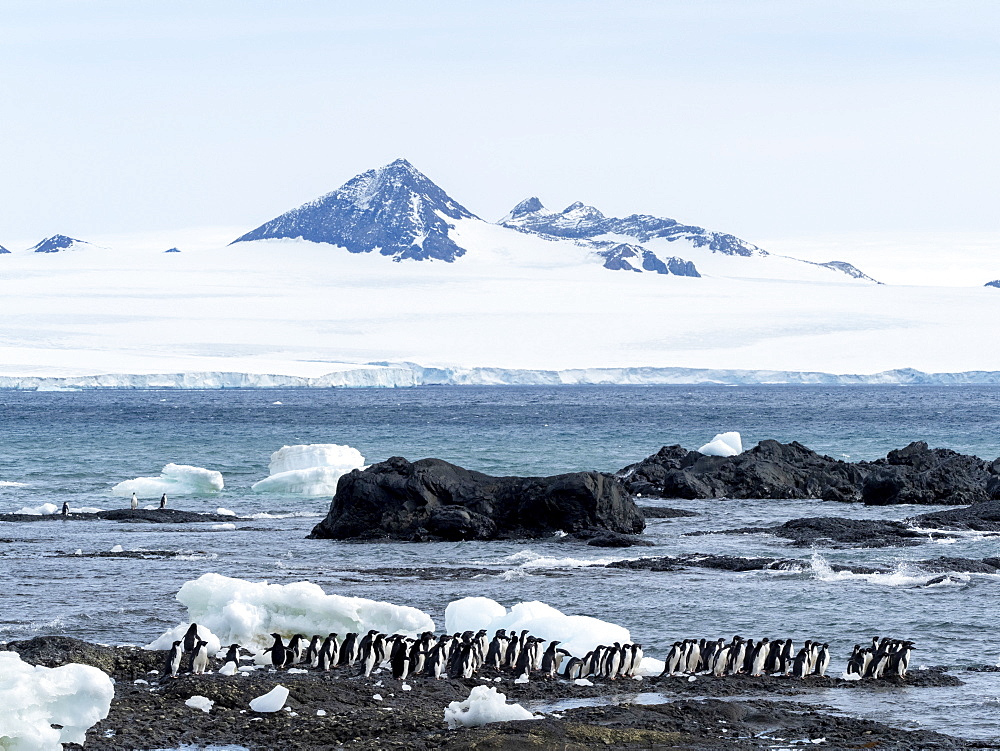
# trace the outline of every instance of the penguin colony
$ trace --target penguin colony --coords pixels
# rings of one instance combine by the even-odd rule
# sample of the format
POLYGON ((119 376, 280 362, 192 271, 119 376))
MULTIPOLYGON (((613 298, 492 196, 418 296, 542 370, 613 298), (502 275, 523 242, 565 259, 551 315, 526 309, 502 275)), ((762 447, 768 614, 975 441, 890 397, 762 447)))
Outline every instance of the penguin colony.
MULTIPOLYGON (((397 681, 410 677, 471 678, 484 668, 501 674, 505 672, 525 681, 530 675, 575 680, 593 677, 608 680, 636 676, 644 654, 641 644, 600 645, 580 659, 557 646, 562 642, 538 638, 523 630, 520 634, 499 629, 490 641, 485 630, 437 636, 428 631, 415 638, 399 634, 388 635, 373 629, 363 636, 357 633, 318 635, 295 634, 285 643, 281 634, 271 634, 274 643, 264 651, 278 670, 301 666, 318 670, 351 669, 366 677, 385 664, 397 681)), ((746 639, 736 636, 728 643, 722 638, 715 641, 688 639, 675 642, 668 653, 661 677, 684 675, 788 675, 802 679, 812 676, 824 676, 830 664, 829 644, 808 640, 796 651, 791 639, 746 639)), ((846 673, 852 679, 906 676, 914 642, 874 637, 870 648, 855 645, 846 673)), ((202 674, 207 666, 206 642, 199 638, 196 624, 192 624, 182 640, 175 641, 167 657, 167 672, 174 678, 180 672, 182 656, 190 653, 190 673, 202 674)), ((240 664, 239 644, 229 645, 224 663, 240 664)))

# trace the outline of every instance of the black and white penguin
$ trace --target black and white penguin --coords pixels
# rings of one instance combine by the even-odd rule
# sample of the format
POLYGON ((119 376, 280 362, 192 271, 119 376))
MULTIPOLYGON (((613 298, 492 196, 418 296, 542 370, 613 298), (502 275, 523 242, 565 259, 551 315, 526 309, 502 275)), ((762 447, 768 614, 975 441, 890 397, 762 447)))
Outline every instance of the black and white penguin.
POLYGON ((722 645, 715 650, 712 659, 712 664, 710 670, 711 674, 717 677, 721 677, 725 675, 731 649, 728 645, 722 645))
POLYGON ((397 680, 405 680, 409 672, 410 661, 409 656, 410 640, 405 637, 401 637, 394 645, 390 658, 390 664, 392 672, 392 677, 397 680))
POLYGON ((163 493, 160 500, 159 507, 161 509, 165 509, 167 505, 167 497, 166 493, 163 493))
POLYGON ((307 645, 303 634, 294 634, 286 647, 286 666, 297 664, 303 661, 305 654, 307 645))
POLYGON ((305 652, 304 661, 306 663, 311 667, 315 668, 318 666, 319 658, 319 651, 322 645, 322 637, 318 635, 313 635, 305 652))
POLYGON ((229 646, 226 654, 223 663, 232 662, 238 665, 240 661, 239 649, 240 650, 239 645, 234 643, 229 646))
POLYGON ((502 667, 502 663, 508 643, 505 630, 500 628, 495 633, 488 647, 485 662, 488 666, 498 670, 502 667))
POLYGON ((197 643, 199 640, 198 627, 196 623, 191 623, 183 638, 183 646, 184 652, 189 653, 193 652, 197 643))
POLYGON ((673 676, 680 672, 680 668, 683 651, 683 644, 679 641, 675 641, 671 647, 665 660, 664 669, 660 676, 673 676))
POLYGON ((540 669, 543 674, 551 678, 555 677, 558 671, 557 650, 557 646, 561 643, 557 640, 552 640, 543 654, 540 669))
POLYGON ((326 671, 330 670, 336 666, 339 658, 339 648, 338 635, 330 632, 323 642, 320 648, 317 666, 319 670, 326 671))
POLYGON ((805 678, 809 671, 809 649, 806 645, 799 651, 794 659, 792 669, 792 677, 805 678))
POLYGON ((166 661, 166 671, 173 679, 178 676, 180 669, 182 656, 184 652, 181 639, 173 642, 166 661))
POLYGON ((739 671, 746 674, 751 674, 752 670, 752 665, 756 648, 753 639, 747 639, 744 643, 744 661, 739 671))
POLYGON ((571 657, 566 665, 564 676, 567 680, 575 680, 583 678, 584 661, 581 658, 571 657))
POLYGON ((208 663, 207 641, 198 640, 191 657, 191 673, 195 675, 200 675, 204 673, 208 663))
POLYGON ((265 653, 270 652, 272 665, 278 669, 283 668, 287 660, 287 652, 285 646, 282 641, 282 637, 276 633, 271 633, 274 640, 273 645, 265 650, 265 653))
POLYGON ((138 507, 138 501, 137 494, 133 491, 130 502, 130 508, 135 511, 138 507))
POLYGON ((340 666, 352 666, 357 659, 358 655, 358 642, 357 640, 358 634, 353 632, 346 635, 341 645, 338 664, 340 666))
POLYGON ((910 641, 903 641, 899 649, 893 654, 886 672, 899 677, 905 677, 910 660, 912 651, 914 644, 910 641))
POLYGON ((823 643, 819 649, 815 662, 813 670, 813 674, 824 678, 825 673, 829 666, 831 659, 828 643, 823 643))
POLYGON ((61 515, 65 517, 69 515, 69 509, 68 502, 64 502, 62 505, 61 511, 61 515))
POLYGON ((766 672, 768 661, 771 656, 772 648, 769 639, 766 637, 761 639, 756 648, 752 661, 752 668, 750 674, 753 676, 761 676, 766 672))

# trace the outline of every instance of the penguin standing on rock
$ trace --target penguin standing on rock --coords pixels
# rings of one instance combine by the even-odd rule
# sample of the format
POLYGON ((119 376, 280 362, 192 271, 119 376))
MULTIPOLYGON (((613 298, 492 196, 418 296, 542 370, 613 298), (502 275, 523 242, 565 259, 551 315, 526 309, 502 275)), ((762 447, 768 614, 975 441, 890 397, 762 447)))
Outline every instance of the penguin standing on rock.
POLYGON ((183 651, 187 653, 192 653, 194 650, 200 638, 198 631, 198 627, 196 623, 191 623, 183 638, 183 651))
POLYGON ((271 635, 275 640, 272 646, 266 649, 265 653, 270 652, 272 665, 279 670, 285 665, 287 658, 286 649, 282 641, 280 634, 274 633, 271 635))
POLYGON ((166 493, 163 493, 160 500, 159 507, 161 509, 165 509, 167 506, 167 497, 166 493))
POLYGON ((176 678, 180 670, 181 660, 183 654, 182 643, 181 639, 173 642, 167 658, 166 671, 172 678, 176 678))
POLYGON ((207 667, 208 663, 207 642, 202 640, 198 640, 191 658, 191 673, 195 675, 200 675, 204 673, 207 667))
POLYGON ((133 492, 131 497, 130 506, 131 510, 136 510, 138 507, 138 501, 136 492, 133 492))

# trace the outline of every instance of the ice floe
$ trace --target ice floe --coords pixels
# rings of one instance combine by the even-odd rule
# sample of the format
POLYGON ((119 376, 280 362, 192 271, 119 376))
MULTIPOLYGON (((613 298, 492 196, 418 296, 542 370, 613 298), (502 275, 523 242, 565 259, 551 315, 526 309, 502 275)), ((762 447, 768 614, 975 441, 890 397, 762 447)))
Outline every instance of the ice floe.
POLYGON ((726 457, 738 455, 743 452, 741 434, 735 431, 732 431, 716 435, 711 441, 697 449, 698 452, 705 455, 726 457))
POLYGON ((491 634, 499 628, 518 632, 525 629, 534 636, 548 640, 560 640, 560 646, 575 656, 582 656, 599 645, 609 645, 615 642, 623 644, 631 641, 629 629, 588 616, 567 615, 549 605, 538 601, 518 603, 508 611, 500 604, 486 598, 476 598, 468 606, 464 600, 455 601, 446 608, 445 631, 452 633, 485 628, 491 634), (488 610, 497 615, 487 622, 481 615, 488 610))
POLYGON ((473 727, 491 723, 521 720, 541 719, 519 704, 508 704, 505 694, 499 693, 495 687, 474 686, 464 702, 451 702, 444 712, 444 718, 450 730, 459 727, 473 727))
POLYGON ((199 695, 194 695, 185 701, 185 705, 192 708, 201 710, 206 713, 210 712, 214 705, 214 702, 206 697, 199 695))
MULTIPOLYGON (((429 615, 415 608, 361 598, 327 594, 316 584, 303 581, 283 585, 247 581, 208 572, 197 579, 184 583, 175 598, 187 607, 190 620, 210 630, 226 643, 237 643, 260 652, 272 643, 270 633, 278 633, 289 636, 296 633, 315 634, 359 632, 375 629, 391 634, 399 632, 413 634, 434 630, 434 624, 429 615)), ((182 624, 161 637, 147 648, 165 650, 176 636, 169 640, 167 634, 182 633, 186 626, 182 624)), ((210 642, 209 652, 219 649, 210 642)))
POLYGON ((283 708, 289 694, 288 688, 278 684, 271 691, 250 701, 249 704, 251 709, 256 712, 265 713, 277 712, 283 708))
POLYGON ((271 455, 269 466, 269 477, 254 484, 251 489, 258 492, 295 494, 309 497, 332 496, 335 492, 339 478, 354 469, 364 467, 365 460, 361 453, 351 446, 332 444, 309 444, 303 445, 285 446, 271 455))
POLYGON ((204 495, 221 491, 224 487, 223 475, 219 472, 195 466, 170 463, 165 466, 158 477, 141 477, 117 483, 111 490, 111 494, 120 497, 130 497, 133 492, 143 498, 153 498, 163 495, 204 495))
POLYGON ((87 730, 108 715, 115 687, 110 677, 98 668, 79 664, 68 664, 54 669, 24 663, 16 652, 0 652, 0 733, 0 748, 39 751, 59 750, 63 743, 84 744, 87 730))

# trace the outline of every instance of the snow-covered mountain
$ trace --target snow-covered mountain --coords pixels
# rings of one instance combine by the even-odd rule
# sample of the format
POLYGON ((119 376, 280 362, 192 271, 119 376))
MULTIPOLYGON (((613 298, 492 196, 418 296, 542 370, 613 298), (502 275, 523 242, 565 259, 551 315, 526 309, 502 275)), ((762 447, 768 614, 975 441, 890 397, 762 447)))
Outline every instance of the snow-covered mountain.
POLYGON ((10 251, 1 245, 0 246, 0 254, 8 254, 11 252, 10 251))
POLYGON ((29 252, 42 253, 54 253, 72 250, 82 249, 86 247, 93 247, 90 243, 59 234, 44 239, 29 249, 29 252))
POLYGON ((404 159, 400 159, 354 178, 335 191, 288 212, 239 237, 233 244, 260 240, 297 239, 340 246, 353 253, 377 252, 396 260, 439 260, 447 262, 491 254, 510 263, 525 262, 532 264, 542 257, 576 263, 579 258, 601 264, 605 269, 691 277, 712 276, 830 282, 856 280, 875 282, 850 264, 836 261, 820 264, 772 254, 737 237, 664 218, 635 214, 621 218, 607 217, 596 208, 576 202, 560 212, 548 211, 536 196, 523 201, 495 225, 482 221, 404 159), (525 235, 545 243, 525 246, 525 235), (486 225, 503 231, 485 231, 486 225), (558 251, 546 243, 559 244, 558 251))
POLYGON ((450 220, 478 219, 404 159, 399 159, 380 169, 370 170, 352 179, 335 191, 283 214, 240 237, 234 243, 265 239, 296 238, 341 246, 353 253, 377 252, 399 262, 404 259, 453 261, 467 252, 449 237, 450 220))
POLYGON ((1000 288, 1000 279, 996 280, 994 280, 986 283, 984 286, 989 287, 993 287, 1000 288))

